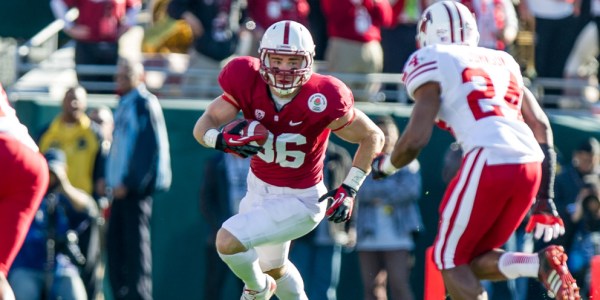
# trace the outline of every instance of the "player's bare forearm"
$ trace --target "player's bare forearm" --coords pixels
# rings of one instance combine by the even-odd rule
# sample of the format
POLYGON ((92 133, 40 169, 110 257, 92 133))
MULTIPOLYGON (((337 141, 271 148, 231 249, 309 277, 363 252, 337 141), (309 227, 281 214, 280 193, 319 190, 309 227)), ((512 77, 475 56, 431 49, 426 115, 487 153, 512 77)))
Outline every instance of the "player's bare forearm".
POLYGON ((349 142, 359 144, 358 148, 354 156, 353 165, 368 173, 371 169, 371 162, 376 155, 381 152, 385 141, 385 138, 380 128, 376 125, 361 111, 355 109, 354 113, 355 115, 351 123, 340 130, 333 132, 341 138, 349 142))
POLYGON ((531 128, 538 143, 542 144, 546 144, 551 147, 553 146, 553 135, 549 120, 548 118, 534 96, 528 88, 524 88, 523 103, 521 111, 525 122, 531 128))
POLYGON ((237 115, 239 110, 230 103, 226 101, 220 96, 214 100, 209 105, 206 110, 197 121, 194 127, 193 132, 194 138, 202 145, 206 147, 206 145, 203 138, 205 134, 209 129, 213 128, 217 129, 224 124, 234 119, 237 115))
POLYGON ((394 167, 399 168, 407 165, 418 156, 420 152, 428 143, 431 137, 436 118, 441 104, 440 96, 439 84, 435 83, 426 83, 415 91, 414 95, 416 100, 407 126, 403 133, 396 144, 390 158, 394 167))

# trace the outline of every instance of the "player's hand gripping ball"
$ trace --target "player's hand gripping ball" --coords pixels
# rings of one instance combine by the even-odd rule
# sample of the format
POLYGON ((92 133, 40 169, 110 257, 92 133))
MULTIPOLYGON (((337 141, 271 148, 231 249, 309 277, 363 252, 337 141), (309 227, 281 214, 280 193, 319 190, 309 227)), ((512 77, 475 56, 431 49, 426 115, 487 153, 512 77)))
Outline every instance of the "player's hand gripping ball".
POLYGON ((223 133, 229 133, 233 134, 238 135, 237 141, 241 144, 249 144, 255 146, 263 146, 266 142, 269 136, 269 132, 267 128, 258 121, 254 120, 246 119, 236 119, 223 127, 222 130, 223 133))

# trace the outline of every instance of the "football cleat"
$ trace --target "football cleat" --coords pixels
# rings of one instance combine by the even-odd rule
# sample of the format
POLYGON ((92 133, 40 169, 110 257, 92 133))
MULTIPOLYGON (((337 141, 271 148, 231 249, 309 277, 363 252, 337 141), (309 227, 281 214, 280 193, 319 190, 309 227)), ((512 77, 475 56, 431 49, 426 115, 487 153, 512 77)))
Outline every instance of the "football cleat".
POLYGON ((240 300, 267 300, 271 298, 275 293, 277 286, 275 280, 270 276, 266 274, 266 286, 262 291, 258 291, 247 289, 245 286, 240 300))
POLYGON ((579 288, 575 280, 567 268, 567 257, 562 246, 551 245, 538 252, 538 255, 540 264, 538 278, 547 290, 548 295, 559 300, 580 300, 579 288))

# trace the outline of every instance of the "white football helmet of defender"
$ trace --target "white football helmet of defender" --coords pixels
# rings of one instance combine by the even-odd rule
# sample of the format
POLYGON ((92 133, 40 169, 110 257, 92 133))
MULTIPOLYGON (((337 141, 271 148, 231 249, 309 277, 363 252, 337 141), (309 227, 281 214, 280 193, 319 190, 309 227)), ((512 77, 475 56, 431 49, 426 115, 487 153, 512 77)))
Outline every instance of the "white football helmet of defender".
POLYGON ((259 50, 259 55, 261 63, 260 73, 264 81, 272 87, 281 95, 288 95, 292 93, 303 84, 308 81, 312 73, 313 58, 315 53, 315 46, 311 35, 307 28, 301 24, 293 21, 286 21, 276 22, 268 28, 265 32, 260 43, 259 50), (281 70, 275 67, 270 67, 269 54, 290 55, 299 55, 304 57, 301 68, 290 70, 281 70), (281 83, 276 80, 276 75, 290 77, 289 83, 281 83))
POLYGON ((419 48, 436 44, 456 44, 473 46, 477 46, 479 39, 479 34, 476 21, 473 15, 465 5, 454 1, 441 1, 430 5, 423 13, 417 27, 417 42, 419 48))

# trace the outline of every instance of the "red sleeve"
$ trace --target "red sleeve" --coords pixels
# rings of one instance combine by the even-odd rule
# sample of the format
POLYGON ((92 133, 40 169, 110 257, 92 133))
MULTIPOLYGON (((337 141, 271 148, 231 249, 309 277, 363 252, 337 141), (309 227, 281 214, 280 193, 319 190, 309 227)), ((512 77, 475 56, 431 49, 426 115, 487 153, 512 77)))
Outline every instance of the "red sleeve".
POLYGON ((140 0, 127 0, 126 3, 126 7, 129 8, 137 6, 142 4, 140 0))
MULTIPOLYGON (((331 79, 326 90, 328 91, 327 96, 328 99, 332 99, 332 104, 331 102, 332 110, 330 114, 329 113, 330 120, 327 122, 330 123, 337 119, 342 117, 352 110, 354 105, 354 100, 353 95, 350 89, 341 81, 333 77, 330 77, 331 79)), ((335 130, 338 130, 348 125, 346 124, 341 127, 335 130)))
POLYGON ((239 102, 242 98, 244 89, 247 85, 248 81, 255 77, 258 71, 255 67, 252 58, 248 57, 239 57, 232 60, 224 66, 219 75, 218 81, 223 91, 229 94, 239 102))
POLYGON ((363 2, 365 7, 368 10, 372 18, 372 22, 374 26, 381 27, 387 27, 391 26, 393 17, 392 15, 393 13, 392 8, 388 0, 382 0, 376 1, 372 0, 367 0, 363 2))
POLYGON ((392 21, 390 26, 393 27, 399 24, 399 16, 404 12, 405 4, 405 0, 399 0, 393 5, 392 10, 392 21))

